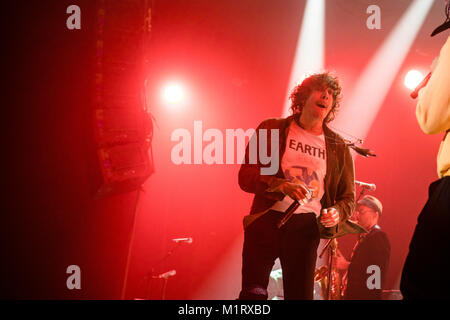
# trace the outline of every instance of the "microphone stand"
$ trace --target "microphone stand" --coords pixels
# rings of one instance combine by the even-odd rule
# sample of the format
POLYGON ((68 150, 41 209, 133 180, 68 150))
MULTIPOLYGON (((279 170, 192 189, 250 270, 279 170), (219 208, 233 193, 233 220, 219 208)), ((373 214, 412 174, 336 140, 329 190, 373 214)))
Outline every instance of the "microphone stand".
POLYGON ((326 300, 331 300, 330 298, 332 294, 331 289, 332 285, 332 276, 333 276, 332 272, 333 258, 337 249, 337 242, 336 238, 329 238, 318 258, 322 258, 323 254, 328 250, 328 257, 329 255, 328 262, 328 276, 327 291, 326 300))
POLYGON ((130 263, 131 259, 131 253, 132 245, 134 240, 136 229, 136 224, 138 208, 139 201, 141 192, 143 191, 142 186, 140 186, 137 190, 135 205, 133 213, 133 218, 131 234, 130 234, 128 246, 128 251, 126 264, 124 278, 122 288, 121 296, 121 300, 124 300, 125 298, 126 291, 129 272, 130 263))
POLYGON ((358 202, 360 200, 361 196, 365 194, 365 191, 368 189, 365 187, 361 187, 361 190, 358 197, 355 202, 358 202))
MULTIPOLYGON (((328 274, 327 295, 327 300, 330 300, 331 294, 331 285, 332 270, 333 258, 335 253, 337 249, 337 241, 336 238, 330 238, 332 239, 328 239, 328 240, 319 256, 319 258, 323 258, 322 257, 327 250, 329 248, 328 253, 329 257, 328 262, 329 266, 328 267, 328 274), (333 241, 336 241, 336 243, 333 243, 333 241)), ((366 192, 367 188, 365 187, 361 187, 361 190, 356 201, 356 202, 360 200, 361 196, 366 192)))
POLYGON ((166 289, 168 280, 167 276, 165 279, 164 277, 164 281, 162 295, 162 300, 165 300, 166 289))
POLYGON ((355 143, 346 143, 347 146, 351 148, 359 154, 365 157, 367 157, 371 156, 376 157, 376 153, 375 155, 370 149, 367 149, 359 147, 356 146, 355 143))
MULTIPOLYGON (((166 253, 166 255, 155 264, 152 267, 150 272, 146 275, 147 283, 145 293, 145 298, 148 298, 149 296, 151 280, 156 278, 158 277, 154 277, 154 271, 157 266, 158 266, 173 254, 177 248, 178 249, 181 246, 182 242, 177 242, 175 247, 174 247, 166 253)), ((165 294, 168 278, 164 278, 164 283, 162 296, 162 300, 166 299, 165 298, 165 294)))

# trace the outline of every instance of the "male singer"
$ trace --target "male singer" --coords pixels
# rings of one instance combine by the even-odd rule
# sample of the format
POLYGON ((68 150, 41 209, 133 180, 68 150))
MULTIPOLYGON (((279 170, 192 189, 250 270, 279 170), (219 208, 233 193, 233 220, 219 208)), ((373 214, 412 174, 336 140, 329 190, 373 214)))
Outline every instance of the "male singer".
POLYGON ((332 237, 353 212, 355 197, 353 160, 348 147, 342 138, 328 128, 327 123, 333 120, 339 105, 341 89, 338 79, 327 73, 310 75, 299 85, 295 87, 290 96, 292 115, 286 118, 265 120, 259 125, 253 138, 258 140, 268 136, 266 143, 267 150, 271 150, 271 144, 278 143, 279 166, 276 175, 265 175, 260 171, 263 166, 259 160, 255 163, 249 163, 249 146, 247 146, 245 160, 239 171, 239 185, 244 191, 255 194, 250 213, 244 219, 244 241, 242 257, 242 288, 238 299, 267 299, 267 287, 271 270, 276 258, 280 258, 283 275, 284 299, 313 299, 313 279, 318 246, 320 237, 332 237), (278 229, 277 224, 294 200, 298 200, 301 204, 287 223, 278 229), (278 135, 278 140, 272 142, 270 138, 274 129, 278 135), (267 135, 262 135, 260 130, 267 130, 267 135))
POLYGON ((444 134, 444 138, 441 143, 437 157, 437 167, 439 179, 429 185, 429 198, 421 212, 409 248, 409 252, 403 269, 401 283, 401 291, 404 299, 421 299, 450 298, 450 278, 446 275, 433 279, 432 273, 442 269, 447 270, 448 266, 448 255, 450 251, 450 241, 449 237, 450 223, 450 96, 450 36, 441 50, 437 63, 432 65, 432 74, 427 85, 419 91, 419 96, 416 111, 416 116, 421 129, 428 134, 444 134))

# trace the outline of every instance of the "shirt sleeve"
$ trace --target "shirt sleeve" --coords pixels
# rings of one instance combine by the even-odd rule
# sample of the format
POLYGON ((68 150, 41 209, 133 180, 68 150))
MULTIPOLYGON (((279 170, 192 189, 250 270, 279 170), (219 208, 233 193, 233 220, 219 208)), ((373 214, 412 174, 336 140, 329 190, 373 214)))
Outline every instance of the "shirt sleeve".
MULTIPOLYGON (((244 161, 240 168, 238 176, 239 187, 245 192, 263 195, 270 199, 280 200, 284 198, 284 194, 280 192, 270 192, 270 189, 274 189, 278 185, 286 179, 277 178, 273 175, 262 175, 261 170, 262 166, 258 159, 255 163, 250 163, 250 156, 249 143, 246 148, 244 161)), ((270 130, 270 120, 266 120, 259 125, 251 139, 255 139, 257 144, 259 140, 259 129, 265 129, 270 130)))
POLYGON ((440 55, 435 70, 434 70, 427 85, 419 91, 419 97, 416 109, 416 116, 421 129, 428 134, 434 134, 446 132, 450 127, 450 36, 440 51, 440 55))

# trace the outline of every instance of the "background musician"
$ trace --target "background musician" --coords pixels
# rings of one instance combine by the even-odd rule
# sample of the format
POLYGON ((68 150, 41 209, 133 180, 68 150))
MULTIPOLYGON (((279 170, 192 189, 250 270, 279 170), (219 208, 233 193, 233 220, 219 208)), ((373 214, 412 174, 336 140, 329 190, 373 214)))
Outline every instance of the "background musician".
POLYGON ((338 270, 347 271, 346 278, 342 280, 346 282, 346 289, 344 293, 344 299, 351 300, 377 300, 381 299, 381 295, 389 264, 390 254, 390 242, 385 232, 383 232, 378 224, 382 211, 382 204, 378 199, 368 194, 358 202, 352 219, 357 221, 357 223, 369 232, 360 234, 358 242, 355 245, 350 261, 346 260, 338 250, 336 260, 336 266, 338 270), (368 267, 372 265, 378 266, 380 271, 380 288, 370 289, 367 284, 367 280, 371 276, 372 272, 368 272, 368 267))

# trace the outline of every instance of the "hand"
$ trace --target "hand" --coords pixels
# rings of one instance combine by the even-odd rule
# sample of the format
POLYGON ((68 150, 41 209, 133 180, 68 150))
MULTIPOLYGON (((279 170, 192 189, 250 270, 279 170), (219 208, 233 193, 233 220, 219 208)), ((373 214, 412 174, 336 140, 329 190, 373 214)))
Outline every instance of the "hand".
POLYGON ((308 188, 305 184, 299 181, 295 182, 296 183, 292 182, 286 181, 279 185, 279 191, 280 191, 294 200, 296 200, 303 204, 307 203, 308 199, 311 199, 312 195, 311 191, 308 188))
POLYGON ((322 225, 328 228, 337 225, 339 221, 339 213, 337 209, 333 207, 329 207, 331 208, 323 209, 322 212, 320 220, 322 224, 322 225))

